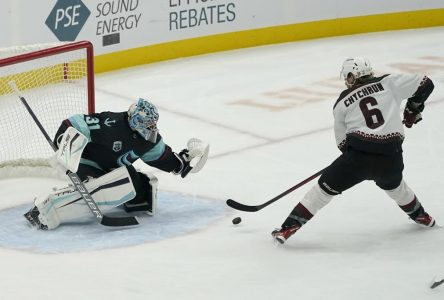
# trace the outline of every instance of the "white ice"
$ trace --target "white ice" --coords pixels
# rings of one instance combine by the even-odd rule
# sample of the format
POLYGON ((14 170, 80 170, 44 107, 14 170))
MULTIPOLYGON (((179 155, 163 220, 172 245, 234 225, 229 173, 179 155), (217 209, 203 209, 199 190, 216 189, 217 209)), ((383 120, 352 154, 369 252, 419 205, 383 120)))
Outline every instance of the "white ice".
MULTIPOLYGON (((189 137, 196 137, 209 141, 212 147, 209 161, 203 170, 184 179, 157 171, 161 190, 207 199, 219 207, 228 197, 250 205, 264 202, 325 167, 339 155, 333 136, 332 106, 343 86, 339 76, 340 67, 345 57, 360 55, 369 57, 377 74, 401 72, 427 73, 435 83, 435 90, 427 103, 423 121, 407 131, 404 146, 405 178, 429 213, 444 226, 444 201, 441 192, 444 145, 442 136, 444 109, 444 27, 437 28, 368 34, 291 43, 239 50, 153 64, 96 76, 97 110, 123 111, 139 97, 147 97, 157 105, 160 112, 159 126, 165 141, 177 151, 184 147, 189 137)), ((293 207, 316 181, 313 181, 257 213, 243 213, 232 210, 223 211, 218 218, 186 233, 124 247, 44 254, 4 247, 0 251, 0 299, 169 299, 254 300, 277 299, 330 300, 357 299, 364 300, 387 299, 444 299, 444 285, 430 290, 429 284, 433 277, 444 278, 444 231, 439 227, 431 229, 417 227, 373 182, 365 182, 337 197, 284 245, 274 245, 269 233, 281 224, 293 207), (235 227, 230 220, 238 215, 244 221, 235 227)), ((0 208, 4 211, 29 204, 34 196, 50 190, 57 180, 43 178, 0 179, 0 208)), ((203 217, 200 210, 183 209, 190 222, 203 217)), ((72 232, 71 243, 78 246, 90 241, 77 238, 72 232)), ((104 232, 102 239, 124 239, 104 232)), ((171 220, 184 217, 180 210, 170 216, 171 220)), ((50 243, 68 243, 65 238, 50 243)), ((87 228, 79 226, 79 235, 87 228)), ((48 238, 39 233, 43 243, 48 238)), ((21 220, 21 209, 15 217, 21 220)), ((15 238, 7 235, 1 239, 15 238)))

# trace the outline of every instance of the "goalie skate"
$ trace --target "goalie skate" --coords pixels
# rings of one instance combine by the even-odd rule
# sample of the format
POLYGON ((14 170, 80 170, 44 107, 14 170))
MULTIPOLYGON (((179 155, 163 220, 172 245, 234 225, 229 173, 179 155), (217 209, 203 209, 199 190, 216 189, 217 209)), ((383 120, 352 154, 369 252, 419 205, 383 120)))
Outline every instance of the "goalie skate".
POLYGON ((46 226, 42 224, 41 223, 38 217, 40 213, 39 212, 37 207, 35 205, 33 208, 26 213, 24 215, 25 219, 29 222, 31 226, 44 230, 47 230, 47 226, 46 226))

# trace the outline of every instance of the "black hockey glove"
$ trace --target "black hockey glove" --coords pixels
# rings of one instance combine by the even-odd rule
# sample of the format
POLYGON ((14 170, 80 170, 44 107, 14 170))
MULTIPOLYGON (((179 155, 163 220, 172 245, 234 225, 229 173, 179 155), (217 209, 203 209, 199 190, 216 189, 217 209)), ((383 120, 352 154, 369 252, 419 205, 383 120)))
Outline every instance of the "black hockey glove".
POLYGON ((421 113, 424 109, 424 104, 422 103, 418 103, 411 101, 408 100, 405 107, 403 115, 403 124, 408 128, 410 128, 415 124, 422 120, 422 116, 421 113))
POLYGON ((179 159, 181 164, 172 172, 177 175, 179 175, 180 174, 183 179, 191 170, 193 168, 190 166, 190 162, 188 153, 188 149, 183 149, 177 155, 175 152, 175 156, 179 159))

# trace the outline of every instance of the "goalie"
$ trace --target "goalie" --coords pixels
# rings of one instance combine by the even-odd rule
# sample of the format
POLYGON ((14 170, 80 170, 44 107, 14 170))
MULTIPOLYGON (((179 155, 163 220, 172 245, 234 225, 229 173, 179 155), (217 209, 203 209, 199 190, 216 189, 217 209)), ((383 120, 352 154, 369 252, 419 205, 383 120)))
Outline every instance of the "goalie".
MULTIPOLYGON (((60 173, 66 174, 67 170, 77 173, 101 210, 105 212, 121 205, 126 212, 145 212, 150 215, 154 215, 156 211, 157 179, 154 175, 147 172, 137 171, 132 164, 138 159, 155 168, 184 177, 191 173, 198 173, 205 164, 209 154, 209 144, 192 137, 188 142, 186 148, 177 153, 172 150, 164 141, 157 128, 159 116, 157 109, 153 104, 143 99, 139 99, 136 103, 132 104, 127 112, 104 112, 87 115, 75 115, 63 121, 55 135, 54 143, 58 148, 50 164, 60 173)), ((92 217, 89 209, 78 192, 72 186, 52 192, 49 196, 37 197, 34 202, 35 206, 23 216, 33 225, 41 229, 49 230, 56 228, 62 223, 71 222, 92 217)))

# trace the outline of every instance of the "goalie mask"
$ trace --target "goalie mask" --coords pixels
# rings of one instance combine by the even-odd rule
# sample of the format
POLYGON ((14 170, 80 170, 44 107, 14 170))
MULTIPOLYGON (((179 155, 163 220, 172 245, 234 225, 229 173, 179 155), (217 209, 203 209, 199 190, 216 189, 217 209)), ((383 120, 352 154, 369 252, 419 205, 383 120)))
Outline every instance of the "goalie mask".
POLYGON ((128 121, 130 128, 134 131, 138 132, 145 140, 155 143, 157 138, 158 131, 157 127, 157 123, 159 116, 157 109, 153 104, 144 99, 140 98, 137 103, 131 105, 128 111, 128 121))
POLYGON ((349 58, 344 61, 340 75, 345 82, 345 85, 349 88, 353 86, 356 82, 356 80, 362 77, 367 76, 373 76, 373 70, 371 66, 370 62, 367 58, 359 57, 355 57, 353 58, 349 58))

